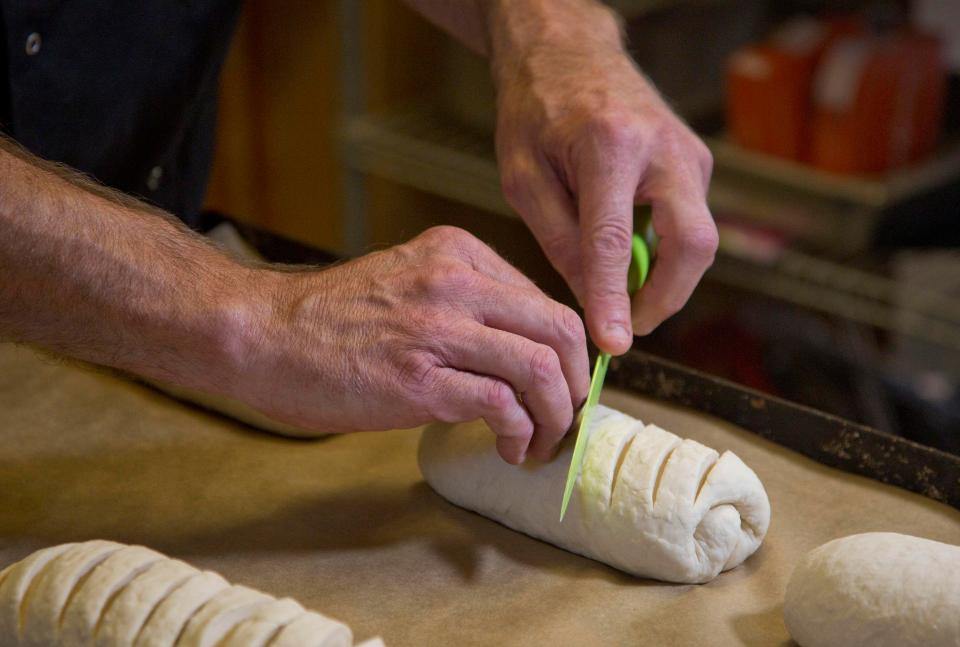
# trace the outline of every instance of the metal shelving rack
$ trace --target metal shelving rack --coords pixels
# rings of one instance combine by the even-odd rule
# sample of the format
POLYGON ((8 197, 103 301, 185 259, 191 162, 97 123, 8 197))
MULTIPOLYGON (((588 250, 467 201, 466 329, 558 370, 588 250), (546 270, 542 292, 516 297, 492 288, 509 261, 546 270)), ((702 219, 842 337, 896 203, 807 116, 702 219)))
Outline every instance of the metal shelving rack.
MULTIPOLYGON (((366 199, 362 177, 369 174, 506 217, 517 217, 501 194, 491 135, 463 125, 444 113, 436 101, 427 99, 380 114, 366 113, 359 89, 362 51, 359 3, 341 0, 341 17, 345 26, 343 77, 348 101, 339 134, 343 157, 349 170, 346 181, 345 246, 348 253, 364 249, 366 199)), ((836 178, 794 164, 743 151, 721 138, 706 138, 715 158, 715 173, 709 199, 714 212, 735 211, 741 218, 761 224, 774 224, 816 248, 841 250, 847 255, 867 248, 870 232, 881 211, 906 196, 960 175, 960 144, 928 164, 878 181, 836 178)), ((758 261, 722 244, 716 263, 707 275, 709 280, 843 318, 848 321, 898 333, 960 352, 960 299, 931 289, 917 290, 904 300, 902 286, 892 279, 833 260, 788 248, 771 261, 758 261)), ((633 11, 658 8, 669 1, 621 2, 633 11)))

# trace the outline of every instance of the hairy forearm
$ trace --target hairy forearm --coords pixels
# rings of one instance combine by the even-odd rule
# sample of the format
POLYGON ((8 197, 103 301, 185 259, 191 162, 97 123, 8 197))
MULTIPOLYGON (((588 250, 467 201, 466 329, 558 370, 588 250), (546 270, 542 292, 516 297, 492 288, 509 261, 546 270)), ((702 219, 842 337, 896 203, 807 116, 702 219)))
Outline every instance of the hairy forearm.
POLYGON ((49 164, 31 158, 13 142, 0 141, 0 338, 34 344, 64 355, 206 390, 228 391, 246 318, 249 314, 240 290, 244 286, 246 269, 165 214, 49 164))
POLYGON ((552 43, 577 44, 592 48, 599 46, 620 46, 620 30, 615 14, 596 0, 404 0, 412 7, 429 20, 453 35, 476 52, 495 58, 521 55, 538 46, 552 43))

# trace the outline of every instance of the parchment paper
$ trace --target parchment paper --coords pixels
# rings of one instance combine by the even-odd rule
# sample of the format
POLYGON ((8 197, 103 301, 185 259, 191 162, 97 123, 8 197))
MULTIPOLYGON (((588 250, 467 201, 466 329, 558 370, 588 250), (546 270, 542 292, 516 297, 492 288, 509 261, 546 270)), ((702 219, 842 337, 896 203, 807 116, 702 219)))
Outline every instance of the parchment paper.
POLYGON ((314 441, 294 441, 270 436, 184 405, 146 387, 109 375, 34 355, 31 350, 6 344, 0 350, 0 567, 46 545, 98 537, 143 544, 278 596, 293 596, 307 606, 349 623, 359 639, 381 634, 389 645, 783 645, 789 640, 780 616, 784 588, 795 561, 806 551, 830 539, 852 533, 884 529, 960 544, 960 512, 922 497, 827 468, 724 423, 610 390, 605 403, 719 449, 732 449, 759 474, 772 500, 773 524, 763 548, 742 566, 705 585, 670 585, 635 579, 605 566, 529 538, 450 505, 422 482, 415 459, 419 430, 355 434, 314 441))

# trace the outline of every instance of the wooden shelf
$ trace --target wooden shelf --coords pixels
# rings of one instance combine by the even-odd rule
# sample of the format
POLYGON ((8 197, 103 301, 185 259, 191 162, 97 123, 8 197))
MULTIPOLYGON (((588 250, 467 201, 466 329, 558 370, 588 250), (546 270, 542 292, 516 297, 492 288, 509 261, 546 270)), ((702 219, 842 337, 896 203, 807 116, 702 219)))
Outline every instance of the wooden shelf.
POLYGON ((879 210, 892 206, 905 199, 935 188, 960 177, 960 141, 953 141, 943 146, 935 156, 917 165, 897 170, 883 177, 853 177, 831 174, 791 161, 746 150, 724 137, 706 137, 706 141, 714 156, 716 168, 741 173, 815 196, 879 210))

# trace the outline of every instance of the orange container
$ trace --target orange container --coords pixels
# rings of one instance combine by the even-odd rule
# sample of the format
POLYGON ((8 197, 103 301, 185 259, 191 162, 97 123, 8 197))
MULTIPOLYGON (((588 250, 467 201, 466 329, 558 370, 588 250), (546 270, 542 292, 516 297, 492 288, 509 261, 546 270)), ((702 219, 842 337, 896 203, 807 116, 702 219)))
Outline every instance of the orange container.
POLYGON ((809 128, 812 113, 811 88, 818 64, 824 52, 834 40, 846 34, 862 32, 863 24, 859 17, 844 16, 828 19, 796 19, 775 32, 765 42, 745 47, 732 54, 727 67, 727 124, 733 139, 745 148, 793 160, 802 160, 808 158, 809 128))
POLYGON ((918 159, 930 153, 941 135, 946 76, 937 41, 929 36, 913 33, 904 33, 887 36, 857 36, 838 39, 824 56, 814 82, 813 102, 814 106, 811 160, 819 169, 841 174, 879 174, 918 159))

